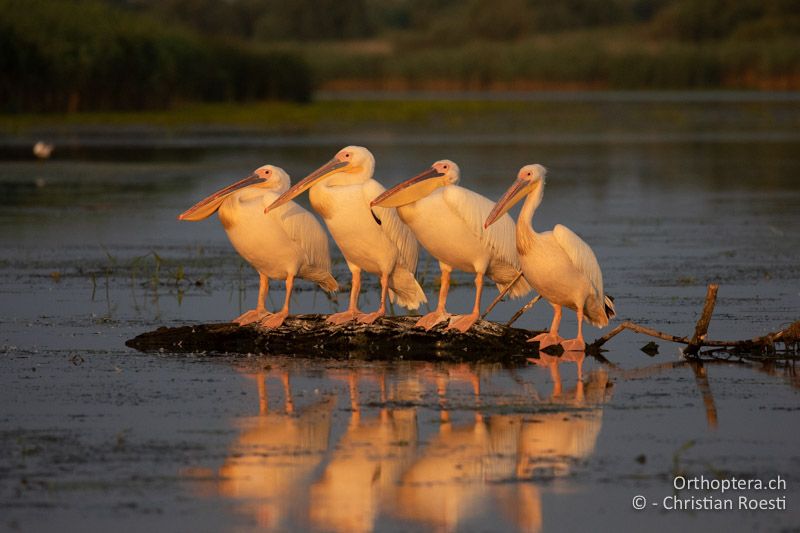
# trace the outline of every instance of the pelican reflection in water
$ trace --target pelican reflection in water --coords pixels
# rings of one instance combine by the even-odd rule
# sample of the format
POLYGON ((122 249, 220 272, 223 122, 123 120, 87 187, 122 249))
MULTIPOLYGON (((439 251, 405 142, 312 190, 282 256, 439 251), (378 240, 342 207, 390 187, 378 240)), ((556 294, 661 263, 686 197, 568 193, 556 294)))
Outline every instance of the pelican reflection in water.
POLYGON ((415 524, 426 529, 446 530, 495 528, 524 531, 540 531, 545 513, 536 479, 561 479, 570 472, 574 464, 592 454, 602 423, 602 406, 608 395, 608 377, 604 370, 594 370, 566 391, 561 382, 560 364, 582 364, 583 354, 574 353, 558 359, 543 353, 533 362, 548 369, 553 381, 553 394, 541 399, 524 384, 522 394, 500 396, 482 391, 498 377, 507 377, 507 371, 489 366, 426 364, 392 368, 326 369, 320 378, 337 391, 338 399, 333 394, 293 395, 288 370, 278 370, 286 397, 283 410, 270 409, 262 374, 254 374, 259 390, 259 416, 247 419, 216 479, 217 493, 234 501, 239 511, 267 529, 283 530, 301 528, 329 531, 371 531, 379 524, 415 524), (499 414, 506 402, 517 407, 509 414, 499 414), (518 408, 520 401, 532 408, 525 413, 518 408))
POLYGON ((587 385, 579 380, 574 390, 563 392, 558 365, 567 361, 542 354, 541 364, 550 368, 554 380, 552 397, 545 402, 581 409, 568 416, 562 411, 540 413, 481 416, 476 410, 473 420, 459 424, 446 421, 412 466, 404 474, 391 511, 400 517, 447 531, 476 528, 481 530, 487 515, 493 515, 492 529, 528 531, 539 531, 543 523, 540 490, 531 480, 534 474, 558 479, 568 473, 571 464, 590 455, 594 448, 602 423, 602 404, 607 398, 607 374, 602 370, 591 372, 587 385))
POLYGON ((259 394, 259 415, 242 420, 240 435, 232 446, 230 455, 218 471, 218 494, 238 501, 240 512, 249 516, 261 527, 276 530, 284 530, 291 527, 297 517, 307 513, 307 488, 330 446, 331 418, 336 402, 335 397, 326 396, 301 409, 295 410, 288 372, 278 372, 283 383, 284 395, 283 409, 270 410, 264 372, 246 376, 256 381, 259 394))
POLYGON ((381 385, 381 406, 376 415, 368 417, 363 415, 358 399, 359 372, 352 370, 348 377, 352 410, 350 421, 344 434, 339 441, 319 479, 310 488, 310 516, 313 524, 326 531, 349 532, 364 532, 372 530, 377 517, 397 487, 398 480, 414 459, 418 446, 417 423, 417 409, 406 405, 418 403, 420 396, 420 381, 411 377, 386 390, 385 376, 380 374, 377 378, 381 385), (387 402, 400 404, 397 408, 386 407, 387 402))

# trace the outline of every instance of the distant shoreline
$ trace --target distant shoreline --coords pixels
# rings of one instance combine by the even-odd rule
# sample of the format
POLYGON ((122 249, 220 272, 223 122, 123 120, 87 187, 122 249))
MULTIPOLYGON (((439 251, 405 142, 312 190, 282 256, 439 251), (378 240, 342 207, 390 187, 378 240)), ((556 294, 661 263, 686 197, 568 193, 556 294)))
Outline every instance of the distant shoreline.
POLYGON ((500 92, 478 91, 444 92, 417 91, 401 92, 322 92, 309 104, 273 101, 244 103, 179 103, 172 109, 149 111, 0 114, 0 159, 32 159, 31 147, 40 140, 56 144, 56 157, 62 157, 71 150, 120 148, 193 150, 211 148, 265 148, 288 145, 304 146, 346 143, 404 143, 423 139, 434 144, 513 144, 618 143, 639 144, 691 142, 768 143, 797 142, 800 122, 800 92, 724 91, 578 91, 500 92), (487 126, 504 133, 487 140, 484 134, 487 126), (727 117, 722 125, 719 116, 727 117))
POLYGON ((800 91, 800 74, 780 76, 762 77, 754 75, 727 79, 715 86, 708 86, 696 88, 645 87, 625 89, 611 86, 605 81, 559 81, 551 82, 534 79, 522 79, 503 81, 466 80, 445 78, 424 80, 400 78, 377 79, 369 78, 342 78, 322 81, 317 88, 317 93, 364 92, 409 93, 421 92, 432 93, 468 93, 543 92, 548 93, 575 92, 691 92, 726 91, 750 91, 765 92, 800 91))
POLYGON ((448 90, 435 88, 417 89, 347 89, 342 87, 322 88, 314 93, 314 100, 326 102, 331 101, 365 102, 384 101, 465 101, 549 102, 590 101, 605 102, 748 102, 800 101, 800 88, 783 90, 768 90, 727 88, 713 89, 643 89, 627 90, 580 87, 565 89, 538 89, 532 90, 505 88, 467 90, 448 90))

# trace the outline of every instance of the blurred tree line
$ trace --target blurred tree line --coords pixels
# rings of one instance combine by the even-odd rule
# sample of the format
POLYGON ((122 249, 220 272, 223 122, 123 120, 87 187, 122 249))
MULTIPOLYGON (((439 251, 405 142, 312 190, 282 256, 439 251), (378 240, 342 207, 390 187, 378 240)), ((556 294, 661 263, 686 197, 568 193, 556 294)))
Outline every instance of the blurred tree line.
POLYGON ((376 28, 370 19, 365 0, 115 0, 119 4, 131 6, 177 24, 189 26, 201 34, 236 39, 261 41, 340 40, 374 36, 376 28))
POLYGON ((534 33, 553 33, 582 28, 615 27, 626 25, 646 25, 651 37, 697 42, 734 37, 774 38, 780 35, 796 35, 800 29, 800 3, 796 0, 121 0, 112 0, 117 3, 137 8, 178 24, 187 25, 204 34, 267 42, 272 41, 345 40, 389 35, 423 39, 428 33, 447 33, 446 39, 456 42, 478 39, 495 40, 515 40, 534 33))
POLYGON ((795 0, 519 0, 372 0, 373 18, 379 26, 408 30, 408 40, 413 41, 435 36, 453 44, 476 39, 492 41, 513 41, 535 34, 550 34, 588 28, 639 28, 642 37, 657 40, 670 40, 697 42, 734 38, 771 39, 790 36, 796 37, 800 31, 800 2, 795 0))
POLYGON ((192 30, 161 21, 157 17, 98 0, 0 0, 0 109, 5 112, 103 110, 165 108, 178 101, 245 101, 270 98, 306 101, 311 98, 311 78, 308 66, 302 58, 286 52, 262 51, 238 41, 206 38, 192 30))
POLYGON ((0 0, 0 108, 4 111, 45 111, 162 108, 183 100, 242 101, 272 98, 305 101, 311 97, 313 85, 340 78, 371 79, 394 76, 408 80, 456 79, 468 84, 516 77, 541 78, 609 87, 715 87, 733 76, 800 75, 800 0, 195 0, 0 0))

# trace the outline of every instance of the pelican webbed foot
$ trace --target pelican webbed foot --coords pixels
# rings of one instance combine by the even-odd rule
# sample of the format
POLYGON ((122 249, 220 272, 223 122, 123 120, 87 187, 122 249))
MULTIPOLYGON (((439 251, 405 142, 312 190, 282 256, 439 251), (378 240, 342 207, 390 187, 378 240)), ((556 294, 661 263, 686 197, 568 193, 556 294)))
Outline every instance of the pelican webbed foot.
POLYGON ((267 329, 275 329, 281 327, 285 320, 289 315, 288 311, 281 311, 270 315, 264 318, 259 322, 261 326, 267 329))
POLYGON ((341 325, 355 320, 357 316, 361 314, 357 309, 349 309, 342 312, 332 314, 327 317, 326 322, 332 324, 337 325, 341 325))
POLYGON ((477 313, 472 313, 465 315, 457 315, 452 317, 449 324, 447 329, 450 330, 454 329, 464 333, 470 329, 475 323, 479 318, 480 315, 477 313))
POLYGON ((232 320, 232 322, 237 324, 243 326, 257 322, 262 321, 266 317, 268 317, 272 314, 265 309, 253 309, 244 313, 238 317, 232 320))
POLYGON ((553 335, 548 332, 544 332, 546 333, 541 333, 527 340, 527 342, 538 342, 540 350, 552 345, 554 345, 562 343, 564 339, 557 335, 553 335))
POLYGON ((357 316, 357 322, 364 324, 371 324, 375 322, 379 318, 385 316, 385 310, 379 310, 372 313, 362 313, 357 316))
POLYGON ((586 347, 584 339, 578 338, 573 338, 575 339, 563 340, 560 343, 563 349, 568 352, 585 352, 586 347))
POLYGON ((433 311, 423 316, 415 323, 415 327, 420 327, 426 330, 430 330, 435 326, 440 323, 448 320, 452 315, 444 311, 433 311))

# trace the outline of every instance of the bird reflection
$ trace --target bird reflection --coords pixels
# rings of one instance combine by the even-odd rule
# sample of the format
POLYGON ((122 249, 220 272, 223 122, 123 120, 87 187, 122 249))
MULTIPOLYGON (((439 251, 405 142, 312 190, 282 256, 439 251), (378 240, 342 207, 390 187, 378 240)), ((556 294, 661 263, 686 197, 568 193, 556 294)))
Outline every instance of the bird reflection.
POLYGON ((487 422, 477 412, 473 420, 465 424, 456 424, 446 421, 442 423, 439 434, 433 439, 423 453, 403 475, 392 509, 398 516, 439 528, 450 530, 461 524, 474 514, 485 513, 489 505, 493 486, 486 483, 512 477, 514 466, 514 448, 519 432, 519 422, 512 416, 493 416, 487 422))
MULTIPOLYGON (((469 527, 472 520, 490 513, 493 508, 502 510, 503 529, 513 528, 522 531, 540 531, 542 524, 542 510, 539 489, 532 483, 497 483, 502 481, 532 480, 546 472, 548 477, 555 478, 568 474, 570 463, 587 456, 593 451, 603 418, 600 408, 596 406, 567 415, 562 411, 539 413, 534 416, 520 414, 483 416, 477 410, 472 421, 462 424, 451 424, 445 416, 438 434, 403 476, 392 511, 402 518, 424 523, 428 526, 447 531, 469 527)), ((608 378, 604 371, 591 372, 587 385, 579 379, 574 389, 564 392, 558 367, 568 358, 558 358, 542 353, 536 363, 550 368, 553 379, 553 393, 549 401, 583 407, 605 401, 608 378)), ((580 376, 584 354, 572 355, 580 376)))
POLYGON ((219 494, 242 502, 240 509, 243 513, 253 517, 259 526, 271 529, 284 529, 299 515, 305 511, 305 490, 315 469, 321 462, 328 448, 331 425, 331 414, 335 405, 335 397, 326 397, 303 409, 295 415, 288 372, 279 372, 279 377, 284 386, 284 404, 282 410, 270 411, 264 372, 247 376, 256 380, 259 393, 259 416, 243 420, 241 434, 233 446, 229 457, 219 471, 219 494))
POLYGON ((327 531, 372 531, 379 523, 402 524, 447 531, 458 529, 491 529, 539 531, 544 523, 539 482, 556 482, 593 452, 602 424, 602 404, 609 399, 608 373, 595 369, 583 380, 583 354, 574 353, 558 358, 543 353, 531 362, 548 369, 553 385, 551 394, 538 397, 526 381, 518 393, 481 390, 511 374, 489 365, 408 365, 408 372, 382 367, 325 370, 319 377, 335 392, 309 402, 304 394, 295 398, 288 370, 248 374, 259 390, 259 416, 244 419, 241 432, 217 476, 217 493, 235 501, 236 509, 265 529, 315 529, 327 531), (574 364, 578 378, 573 386, 562 385, 561 366, 574 364), (271 403, 282 394, 283 402, 271 403), (279 383, 278 390, 266 389, 279 383))
POLYGON ((594 449, 602 424, 602 410, 597 406, 608 401, 608 374, 603 368, 591 372, 587 384, 582 379, 582 365, 585 353, 565 352, 562 358, 540 353, 539 364, 549 368, 553 383, 551 402, 557 401, 565 406, 562 411, 539 413, 532 419, 523 421, 520 438, 520 448, 518 452, 517 477, 521 479, 531 479, 539 476, 558 477, 569 474, 571 464, 588 457, 594 449), (578 379, 574 388, 564 393, 559 368, 561 364, 570 361, 576 362, 578 379), (570 407, 580 408, 571 411, 565 408, 570 407))
POLYGON ((385 374, 377 376, 381 393, 381 407, 377 415, 364 418, 358 397, 359 373, 353 369, 348 376, 352 415, 346 431, 340 440, 321 476, 310 488, 310 516, 312 523, 325 530, 342 531, 370 531, 385 499, 395 490, 399 477, 413 459, 417 444, 417 415, 415 407, 387 408, 387 401, 405 405, 418 402, 420 390, 415 380, 404 380, 387 392, 385 374))

